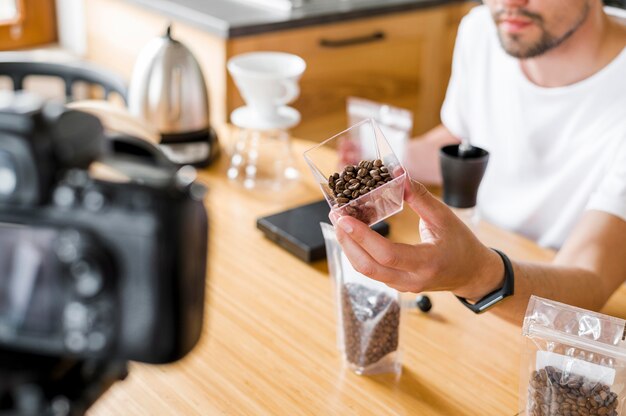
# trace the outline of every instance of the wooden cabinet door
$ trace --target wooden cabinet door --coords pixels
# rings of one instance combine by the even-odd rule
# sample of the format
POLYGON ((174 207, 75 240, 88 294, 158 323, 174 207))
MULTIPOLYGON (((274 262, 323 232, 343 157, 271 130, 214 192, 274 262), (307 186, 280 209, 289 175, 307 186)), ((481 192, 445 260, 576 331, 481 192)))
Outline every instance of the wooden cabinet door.
MULTIPOLYGON (((419 134, 439 124, 439 113, 449 75, 449 67, 453 44, 450 40, 450 26, 455 28, 462 14, 459 9, 468 10, 464 3, 387 15, 380 17, 310 27, 239 38, 229 41, 227 51, 229 57, 245 52, 268 50, 282 51, 297 54, 307 61, 307 68, 301 80, 301 95, 292 105, 302 113, 302 122, 292 130, 295 136, 320 141, 331 136, 347 127, 346 100, 348 96, 362 97, 409 109, 414 113, 415 122, 414 133, 419 134)), ((229 79, 227 107, 230 112, 243 103, 231 79, 229 79)))
POLYGON ((0 51, 30 47, 43 44, 52 43, 57 39, 55 5, 54 0, 8 0, 2 3, 0 9, 5 13, 0 13, 0 51))

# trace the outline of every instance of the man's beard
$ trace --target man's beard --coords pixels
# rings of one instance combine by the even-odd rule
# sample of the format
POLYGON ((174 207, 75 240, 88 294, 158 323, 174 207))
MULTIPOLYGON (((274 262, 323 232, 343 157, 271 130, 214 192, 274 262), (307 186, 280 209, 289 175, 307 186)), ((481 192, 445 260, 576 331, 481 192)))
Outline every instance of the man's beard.
MULTIPOLYGON (((590 8, 588 3, 586 3, 579 17, 569 30, 560 36, 553 35, 545 28, 544 21, 541 15, 524 10, 518 10, 515 14, 531 19, 538 27, 541 31, 541 35, 540 39, 533 43, 528 44, 523 42, 522 37, 515 34, 505 35, 498 29, 499 40, 505 52, 514 57, 522 59, 537 57, 554 48, 560 45, 575 33, 584 22, 589 14, 590 8)), ((494 20, 497 24, 502 15, 507 13, 503 10, 498 10, 493 15, 494 20)))

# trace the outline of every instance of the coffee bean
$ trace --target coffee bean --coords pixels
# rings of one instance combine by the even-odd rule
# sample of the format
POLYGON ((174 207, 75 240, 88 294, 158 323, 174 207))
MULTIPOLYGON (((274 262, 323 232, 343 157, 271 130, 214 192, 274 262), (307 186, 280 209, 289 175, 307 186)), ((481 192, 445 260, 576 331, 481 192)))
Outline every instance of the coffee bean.
POLYGON ((601 383, 597 383, 578 375, 564 373, 550 365, 538 371, 534 371, 531 375, 528 388, 529 410, 528 414, 540 416, 564 416, 568 415, 577 416, 610 416, 617 415, 616 409, 619 402, 616 393, 611 391, 609 386, 601 383))
MULTIPOLYGON (((331 191, 335 199, 335 203, 340 206, 344 206, 349 202, 356 199, 381 186, 388 181, 392 180, 392 176, 388 173, 388 169, 379 158, 375 160, 361 160, 358 165, 347 165, 342 172, 336 172, 328 176, 328 187, 331 191)), ((376 215, 375 207, 365 207, 354 205, 351 209, 355 217, 365 222, 369 222, 371 218, 376 215)))
POLYGON ((349 200, 348 198, 340 197, 338 199, 337 197, 337 202, 340 206, 341 205, 345 204, 349 202, 349 200))
POLYGON ((398 302, 386 293, 371 288, 357 283, 345 283, 341 289, 342 322, 344 334, 344 345, 346 357, 349 362, 359 367, 366 367, 377 362, 398 348, 400 309, 398 302))

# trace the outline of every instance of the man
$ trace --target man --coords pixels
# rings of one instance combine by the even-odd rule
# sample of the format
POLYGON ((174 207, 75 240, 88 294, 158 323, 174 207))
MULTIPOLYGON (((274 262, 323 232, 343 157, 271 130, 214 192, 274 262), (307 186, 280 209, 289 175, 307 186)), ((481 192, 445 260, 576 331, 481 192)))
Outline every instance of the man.
POLYGON ((497 302, 493 313, 520 324, 529 298, 533 294, 597 311, 626 279, 626 23, 605 13, 601 0, 485 0, 485 5, 473 9, 460 25, 455 51, 452 75, 442 113, 443 124, 410 145, 406 166, 412 177, 425 182, 441 183, 437 155, 441 146, 465 139, 490 151, 490 161, 479 192, 479 205, 484 220, 530 237, 542 245, 560 249, 552 264, 513 262, 507 271, 507 257, 481 244, 458 218, 418 182, 406 183, 406 203, 420 215, 421 244, 411 245, 392 243, 353 218, 343 217, 335 221, 340 242, 352 264, 360 272, 400 290, 414 292, 446 290, 481 308, 497 302), (514 281, 514 295, 504 302, 497 301, 509 294, 514 281))

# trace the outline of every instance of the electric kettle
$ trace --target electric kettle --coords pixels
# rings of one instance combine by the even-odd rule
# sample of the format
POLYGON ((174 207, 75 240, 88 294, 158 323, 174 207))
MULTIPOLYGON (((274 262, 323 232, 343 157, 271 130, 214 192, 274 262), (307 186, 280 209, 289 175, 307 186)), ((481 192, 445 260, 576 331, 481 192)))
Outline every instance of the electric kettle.
POLYGON ((171 36, 171 25, 164 35, 149 42, 140 53, 134 67, 128 94, 128 107, 131 114, 144 120, 159 131, 161 136, 160 146, 165 154, 174 162, 183 165, 205 166, 212 162, 218 154, 219 146, 216 134, 209 123, 209 105, 206 85, 199 65, 189 49, 171 36))

